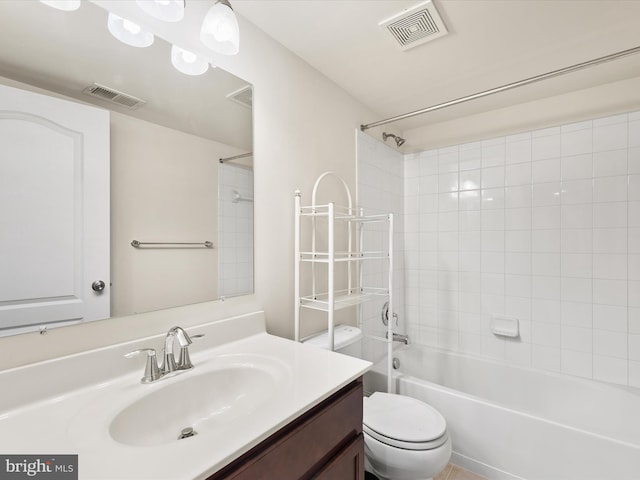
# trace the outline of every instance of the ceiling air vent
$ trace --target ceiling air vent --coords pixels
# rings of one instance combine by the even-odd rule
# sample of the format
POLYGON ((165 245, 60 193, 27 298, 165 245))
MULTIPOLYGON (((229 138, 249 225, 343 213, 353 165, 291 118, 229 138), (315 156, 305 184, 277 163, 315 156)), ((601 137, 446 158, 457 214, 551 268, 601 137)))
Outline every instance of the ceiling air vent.
POLYGON ((406 50, 443 36, 447 34, 448 32, 432 1, 430 0, 419 4, 379 23, 379 26, 383 28, 390 33, 400 46, 402 50, 406 50))
POLYGON ((252 107, 252 85, 248 85, 230 93, 226 96, 229 100, 251 109, 252 107))
POLYGON ((85 88, 82 92, 83 94, 125 107, 133 110, 145 104, 146 101, 119 91, 109 87, 95 83, 85 88))

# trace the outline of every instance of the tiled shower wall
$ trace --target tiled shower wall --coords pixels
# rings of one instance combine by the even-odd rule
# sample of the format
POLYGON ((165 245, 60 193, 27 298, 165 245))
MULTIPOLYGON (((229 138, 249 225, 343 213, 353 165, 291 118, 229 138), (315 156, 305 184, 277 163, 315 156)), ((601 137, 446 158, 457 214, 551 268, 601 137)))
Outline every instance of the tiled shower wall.
POLYGON ((408 155, 404 157, 405 301, 407 331, 414 342, 493 358, 513 364, 640 387, 640 112, 636 112, 408 155), (490 320, 495 315, 519 318, 520 338, 504 339, 490 333, 490 320))
POLYGON ((227 164, 220 164, 218 178, 219 187, 218 212, 219 229, 218 262, 219 293, 220 297, 243 295, 253 292, 253 171, 248 168, 227 164), (236 199, 236 193, 241 196, 242 200, 236 199))
MULTIPOLYGON (((393 309, 399 316, 399 332, 405 331, 404 312, 403 238, 403 154, 359 131, 357 143, 358 173, 358 206, 364 208, 366 213, 372 214, 387 213, 394 213, 394 305, 393 309)), ((371 336, 384 337, 386 330, 381 320, 381 313, 384 300, 375 300, 361 305, 361 311, 364 334, 371 336)), ((371 287, 385 287, 388 283, 387 261, 371 260, 363 262, 363 285, 371 287)), ((374 251, 379 250, 383 251, 388 249, 388 232, 386 224, 376 223, 365 226, 363 242, 365 250, 374 251)), ((386 343, 366 337, 363 343, 363 358, 372 361, 379 361, 386 353, 386 343)))

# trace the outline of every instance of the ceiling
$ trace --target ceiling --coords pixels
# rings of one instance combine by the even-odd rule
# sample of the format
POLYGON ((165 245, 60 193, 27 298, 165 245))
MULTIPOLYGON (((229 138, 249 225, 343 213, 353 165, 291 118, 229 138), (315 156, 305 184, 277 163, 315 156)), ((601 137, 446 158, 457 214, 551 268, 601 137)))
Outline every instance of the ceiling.
MULTIPOLYGON (((640 0, 433 0, 450 34, 404 52, 377 23, 424 1, 411 0, 233 0, 234 10, 299 56, 378 114, 379 118, 362 119, 365 124, 486 90, 627 49, 640 46, 640 0)), ((640 76, 640 53, 608 63, 496 95, 400 122, 396 126, 401 130, 585 88, 628 78, 640 76)))

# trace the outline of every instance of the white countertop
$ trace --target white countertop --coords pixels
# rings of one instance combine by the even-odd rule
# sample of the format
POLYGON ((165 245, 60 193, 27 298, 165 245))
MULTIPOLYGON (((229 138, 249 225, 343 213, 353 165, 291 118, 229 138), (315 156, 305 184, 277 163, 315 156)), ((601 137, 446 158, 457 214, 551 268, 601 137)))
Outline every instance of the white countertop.
MULTIPOLYGON (((25 392, 16 392, 14 403, 4 402, 10 407, 0 411, 0 451, 4 454, 79 454, 79 479, 202 479, 212 474, 262 441, 294 419, 363 374, 370 366, 369 362, 294 342, 265 333, 262 327, 253 324, 228 342, 199 349, 197 343, 193 345, 191 355, 195 368, 177 376, 146 385, 140 383, 143 361, 135 362, 135 370, 110 378, 96 378, 93 384, 77 385, 71 390, 56 393, 55 382, 48 380, 48 387, 43 390, 30 385, 46 372, 58 371, 61 379, 90 377, 85 369, 91 368, 91 358, 79 356, 66 363, 47 362, 0 373, 0 384, 4 384, 2 395, 11 395, 11 389, 22 383, 28 392, 34 391, 33 402, 25 401, 25 392), (113 439, 109 431, 112 420, 127 406, 159 389, 165 388, 190 376, 216 368, 216 363, 240 354, 258 364, 276 362, 280 371, 286 373, 267 401, 258 408, 233 420, 233 428, 200 432, 196 437, 145 446, 123 444, 113 439), (78 367, 83 372, 66 371, 78 367)), ((114 363, 118 363, 123 350, 140 347, 131 343, 113 348, 114 363)), ((214 338, 217 332, 215 322, 201 329, 214 338)), ((100 362, 109 357, 110 349, 102 349, 96 357, 100 362)), ((231 323, 217 322, 228 331, 219 336, 227 338, 231 323)), ((167 409, 167 417, 175 409, 167 409)), ((158 422, 169 421, 158 417, 158 422)))

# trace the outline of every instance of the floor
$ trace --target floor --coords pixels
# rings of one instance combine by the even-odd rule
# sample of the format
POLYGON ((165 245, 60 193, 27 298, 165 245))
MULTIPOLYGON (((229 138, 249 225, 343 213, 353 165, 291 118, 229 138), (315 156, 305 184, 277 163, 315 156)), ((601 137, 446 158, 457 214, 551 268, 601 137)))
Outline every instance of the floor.
POLYGON ((487 480, 486 478, 464 469, 461 467, 454 465, 450 463, 445 468, 445 469, 436 476, 435 476, 433 480, 487 480))

